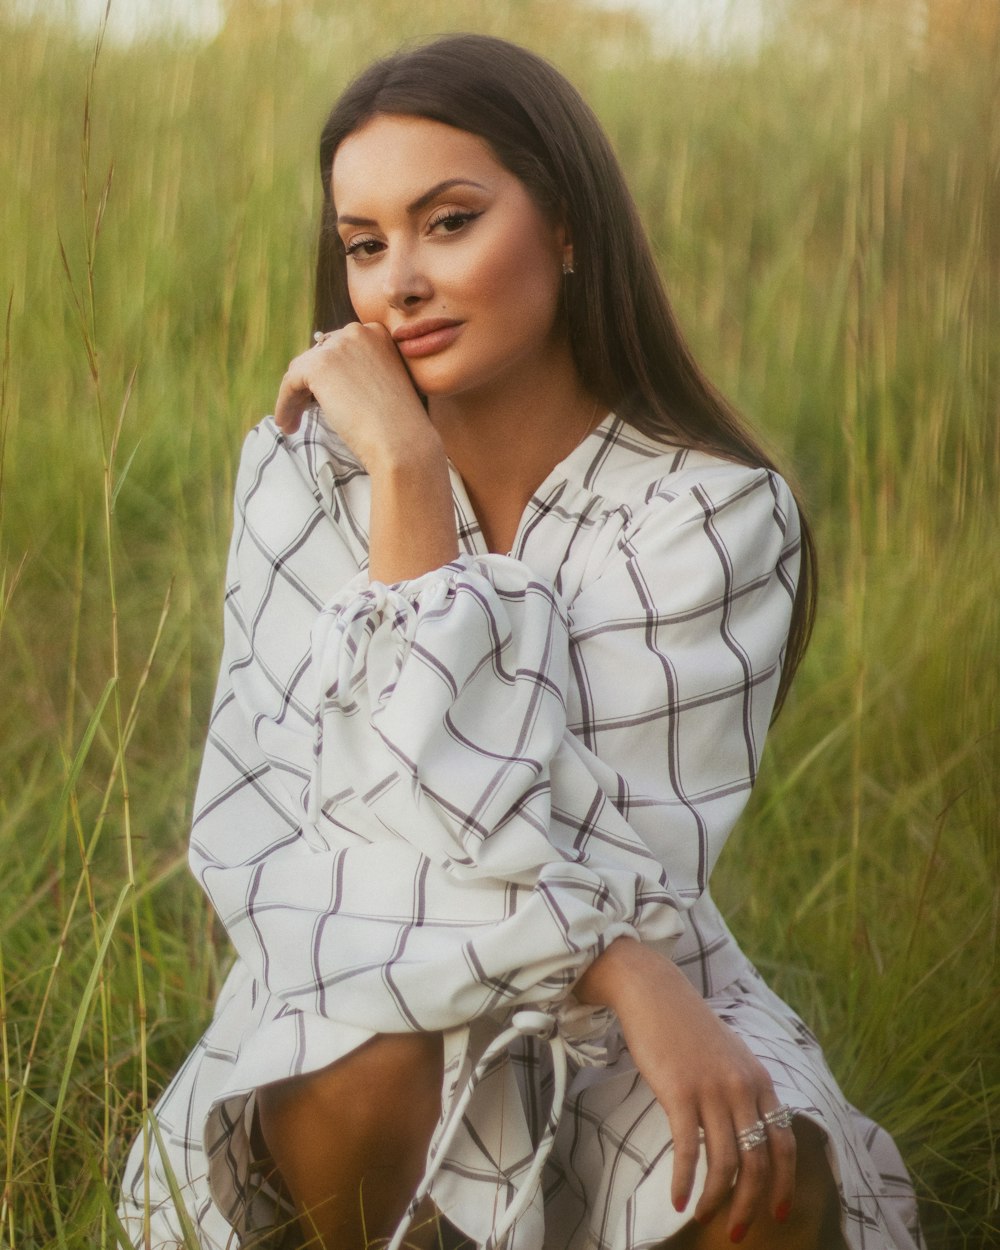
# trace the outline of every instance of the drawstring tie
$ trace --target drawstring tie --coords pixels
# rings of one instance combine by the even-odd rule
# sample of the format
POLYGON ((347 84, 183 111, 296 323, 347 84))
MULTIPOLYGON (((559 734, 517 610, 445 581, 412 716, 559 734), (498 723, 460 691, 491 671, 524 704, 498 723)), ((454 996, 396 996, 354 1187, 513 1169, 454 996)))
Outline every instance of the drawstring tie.
POLYGON ((485 1050, 469 1077, 461 1094, 450 1109, 434 1155, 387 1249, 400 1250, 404 1238, 420 1205, 429 1193, 433 1182, 459 1127, 476 1087, 495 1057, 520 1037, 534 1037, 548 1042, 552 1055, 554 1078, 553 1094, 545 1128, 531 1165, 513 1201, 496 1224, 483 1250, 495 1250, 531 1202, 553 1144, 564 1104, 568 1073, 567 1046, 554 1016, 539 1010, 520 1010, 513 1015, 510 1026, 498 1035, 485 1050))

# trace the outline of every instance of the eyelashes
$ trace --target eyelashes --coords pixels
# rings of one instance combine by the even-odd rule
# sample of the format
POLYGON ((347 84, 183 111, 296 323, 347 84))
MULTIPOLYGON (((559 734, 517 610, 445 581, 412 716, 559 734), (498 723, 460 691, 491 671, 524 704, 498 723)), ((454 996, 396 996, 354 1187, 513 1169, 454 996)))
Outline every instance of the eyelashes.
POLYGON ((470 222, 481 215, 481 213, 467 210, 446 209, 435 215, 428 224, 428 229, 432 230, 439 226, 447 226, 446 233, 455 233, 470 222))
POLYGON ((359 259, 375 255, 381 244, 379 240, 373 237, 364 237, 353 240, 350 244, 342 244, 342 251, 345 257, 359 259))
MULTIPOLYGON (((428 233, 435 232, 448 236, 459 233, 470 223, 482 215, 482 211, 449 209, 441 209, 429 221, 426 228, 428 233)), ((342 246, 343 255, 360 263, 375 258, 385 247, 383 240, 373 235, 363 235, 355 238, 342 246)))

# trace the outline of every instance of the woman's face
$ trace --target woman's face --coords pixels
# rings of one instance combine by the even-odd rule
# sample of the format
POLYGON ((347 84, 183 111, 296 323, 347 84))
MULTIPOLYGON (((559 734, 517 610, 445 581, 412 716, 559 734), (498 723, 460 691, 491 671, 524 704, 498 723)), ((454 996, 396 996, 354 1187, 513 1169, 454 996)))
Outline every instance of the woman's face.
POLYGON ((499 163, 486 143, 472 134, 438 122, 406 116, 378 115, 340 143, 332 169, 332 197, 344 250, 350 298, 359 321, 382 323, 391 332, 419 390, 430 397, 456 395, 503 385, 505 377, 530 378, 532 369, 545 370, 566 346, 557 324, 563 261, 570 258, 564 230, 540 210, 521 181, 499 163))

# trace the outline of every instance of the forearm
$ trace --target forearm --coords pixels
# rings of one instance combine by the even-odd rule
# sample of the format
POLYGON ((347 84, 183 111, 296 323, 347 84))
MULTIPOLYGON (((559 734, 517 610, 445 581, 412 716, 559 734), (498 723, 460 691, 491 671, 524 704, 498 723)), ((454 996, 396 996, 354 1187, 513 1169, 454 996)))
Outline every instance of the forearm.
POLYGON ((370 528, 369 572, 371 580, 388 584, 417 577, 449 562, 458 555, 458 540, 446 457, 436 433, 429 429, 407 448, 405 456, 389 454, 369 466, 372 490, 370 528))
POLYGON ((581 1003, 612 1008, 627 1027, 631 1015, 648 1010, 654 999, 660 1006, 667 1002, 682 1004, 696 999, 701 1004, 700 995, 669 957, 631 937, 619 937, 592 963, 578 980, 574 988, 575 995, 581 1003))

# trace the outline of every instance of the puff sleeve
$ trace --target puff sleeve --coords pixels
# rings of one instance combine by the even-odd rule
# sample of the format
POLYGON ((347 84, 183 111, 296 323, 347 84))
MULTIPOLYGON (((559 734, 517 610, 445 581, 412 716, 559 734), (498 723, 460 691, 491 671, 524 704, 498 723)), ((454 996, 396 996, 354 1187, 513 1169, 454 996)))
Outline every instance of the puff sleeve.
POLYGON ((369 584, 317 494, 269 447, 269 466, 244 466, 231 566, 226 651, 192 842, 192 861, 240 953, 271 992, 295 1007, 376 1031, 446 1028, 524 1003, 556 1004, 589 961, 623 932, 666 943, 682 932, 682 912, 704 887, 712 861, 749 792, 779 673, 794 575, 793 507, 772 474, 730 466, 649 498, 629 517, 600 567, 569 604, 521 559, 470 555, 410 583, 369 584), (279 527, 266 500, 280 497, 285 519, 279 527))

